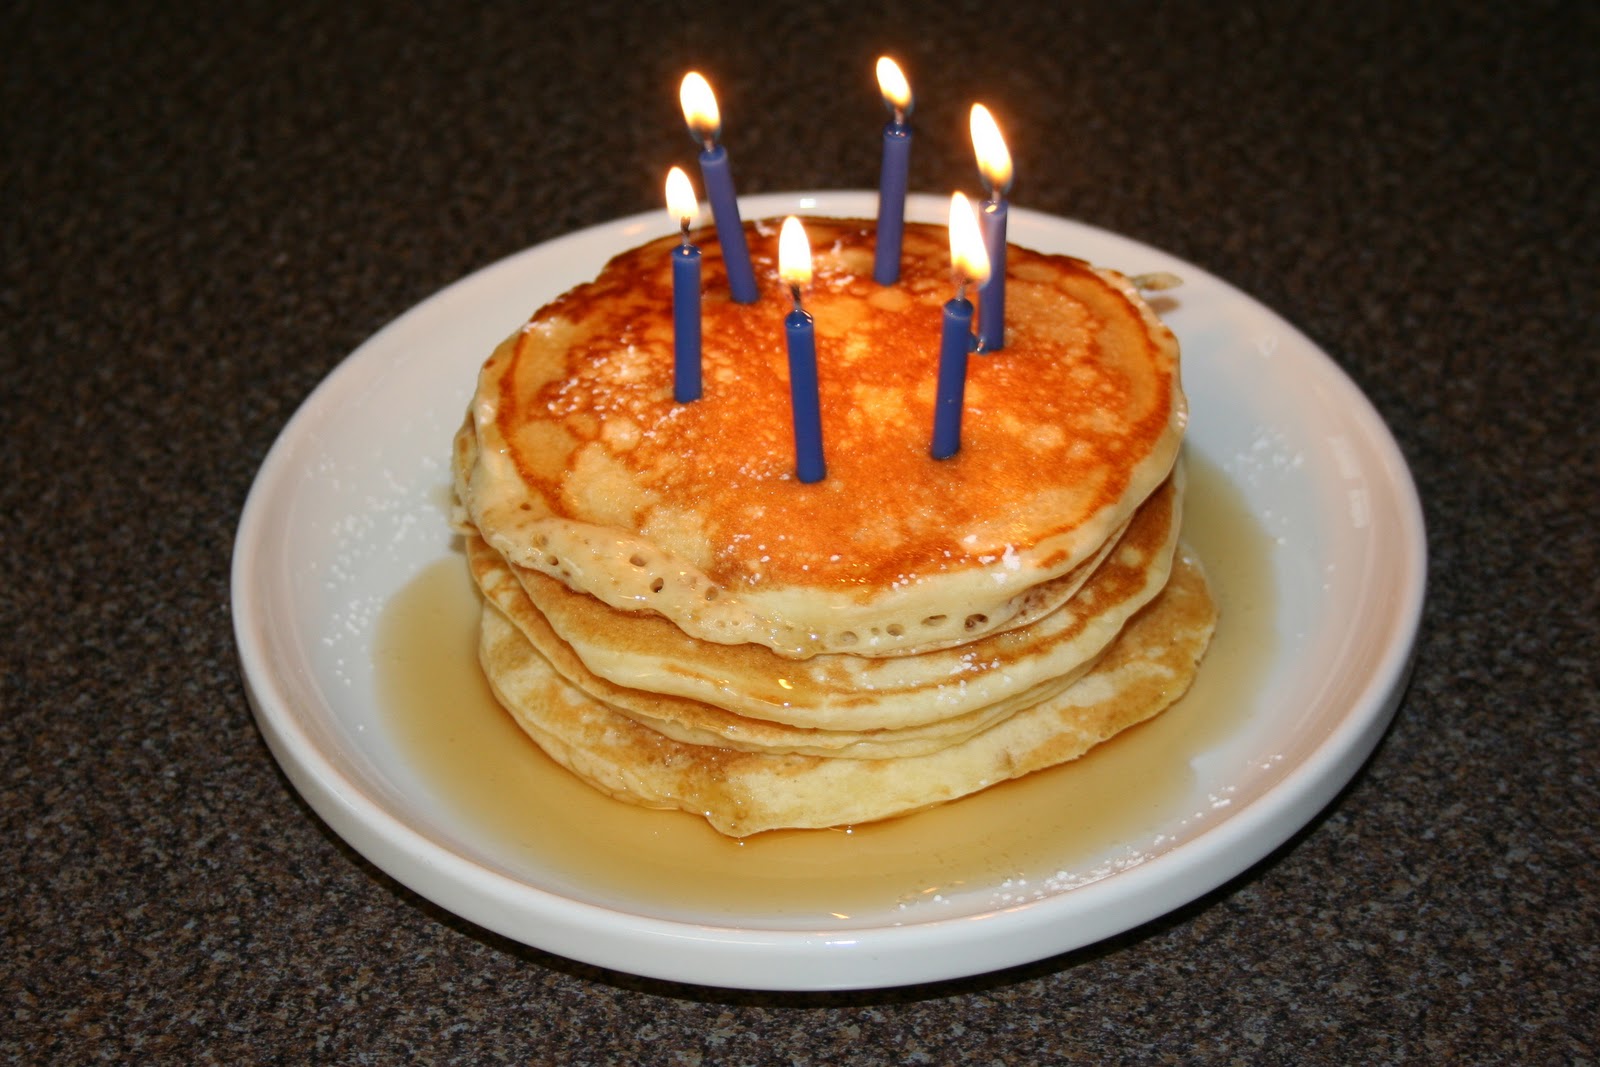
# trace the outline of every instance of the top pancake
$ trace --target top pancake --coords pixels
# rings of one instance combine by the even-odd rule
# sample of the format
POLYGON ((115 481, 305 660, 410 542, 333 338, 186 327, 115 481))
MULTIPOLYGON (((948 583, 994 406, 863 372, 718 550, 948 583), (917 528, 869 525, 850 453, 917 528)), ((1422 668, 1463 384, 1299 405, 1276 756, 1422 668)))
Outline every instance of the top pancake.
POLYGON ((458 498, 484 539, 513 564, 540 570, 619 609, 657 611, 694 637, 725 643, 758 642, 790 657, 837 651, 883 655, 962 641, 1014 624, 1029 588, 1071 572, 1117 532, 1174 465, 1186 418, 1175 340, 1121 275, 1066 257, 1008 249, 1007 347, 970 360, 961 452, 942 462, 929 457, 942 304, 953 295, 945 229, 908 224, 900 283, 884 288, 871 280, 874 228, 869 221, 805 219, 815 258, 806 307, 815 317, 827 478, 807 486, 795 478, 783 325, 790 301, 776 274, 776 225, 747 226, 762 301, 748 307, 728 301, 718 244, 703 238, 704 396, 683 406, 673 401, 670 254, 678 239, 664 238, 618 256, 596 278, 545 307, 488 359, 455 455, 458 498))

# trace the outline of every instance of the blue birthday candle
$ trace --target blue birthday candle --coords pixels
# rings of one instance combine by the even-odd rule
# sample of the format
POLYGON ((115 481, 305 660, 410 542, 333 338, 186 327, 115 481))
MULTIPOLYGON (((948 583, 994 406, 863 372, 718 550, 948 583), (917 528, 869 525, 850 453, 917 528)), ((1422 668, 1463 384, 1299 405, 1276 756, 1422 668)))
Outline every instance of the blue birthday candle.
POLYGON ((979 288, 978 334, 985 352, 999 351, 1005 344, 1006 237, 1008 206, 1006 198, 1013 180, 1013 168, 1010 153, 996 123, 987 109, 980 104, 972 107, 970 125, 978 165, 988 196, 983 206, 983 231, 991 269, 988 282, 979 288))
POLYGON ((912 96, 908 82, 898 66, 890 57, 881 57, 877 64, 877 75, 881 93, 893 116, 883 129, 874 277, 879 284, 890 285, 899 280, 912 131, 907 121, 912 108, 912 96))
POLYGON ((719 142, 721 128, 720 112, 714 95, 704 76, 692 71, 684 78, 680 88, 680 101, 690 133, 701 147, 699 162, 704 187, 710 203, 722 253, 732 299, 739 303, 754 303, 759 296, 735 192, 727 151, 719 142))
POLYGON ((673 316, 674 330, 674 397, 680 404, 698 400, 702 392, 701 305, 701 253, 690 240, 690 228, 698 216, 699 206, 688 178, 682 169, 676 166, 670 169, 666 187, 668 212, 681 227, 682 242, 672 253, 673 316))
POLYGON ((960 450, 965 385, 969 354, 978 344, 972 333, 973 304, 965 297, 966 285, 975 282, 981 284, 990 272, 986 249, 970 204, 964 195, 958 192, 952 195, 949 230, 952 270, 957 286, 956 296, 944 305, 931 453, 934 459, 948 459, 960 450))
POLYGON ((808 239, 797 217, 790 216, 783 222, 779 242, 780 276, 790 289, 794 307, 784 319, 788 360, 797 478, 805 484, 822 480, 826 473, 823 446, 814 320, 802 307, 801 288, 811 279, 811 257, 808 239))

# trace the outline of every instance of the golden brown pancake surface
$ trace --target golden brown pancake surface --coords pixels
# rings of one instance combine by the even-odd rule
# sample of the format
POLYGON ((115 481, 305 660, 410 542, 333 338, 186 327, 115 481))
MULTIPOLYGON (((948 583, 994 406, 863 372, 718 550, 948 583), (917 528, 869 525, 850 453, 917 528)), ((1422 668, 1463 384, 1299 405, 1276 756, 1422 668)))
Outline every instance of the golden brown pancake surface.
POLYGON ((958 640, 1012 624, 1025 591, 1088 560, 1166 476, 1175 459, 1186 417, 1174 340, 1122 277, 1067 257, 1009 250, 1007 347, 969 362, 961 452, 944 462, 929 457, 942 305, 953 295, 944 228, 908 225, 901 283, 883 288, 871 280, 871 223, 805 219, 816 262, 805 306, 815 317, 827 477, 809 486, 795 480, 783 318, 791 305, 776 275, 776 225, 750 223, 750 244, 763 299, 749 307, 728 301, 717 246, 704 232, 704 396, 689 405, 673 401, 670 254, 677 238, 654 241, 615 258, 599 276, 548 305, 489 359, 457 451, 457 489, 473 523, 498 552, 617 608, 658 612, 698 639, 732 643, 757 641, 791 657, 840 650, 876 654, 958 640))

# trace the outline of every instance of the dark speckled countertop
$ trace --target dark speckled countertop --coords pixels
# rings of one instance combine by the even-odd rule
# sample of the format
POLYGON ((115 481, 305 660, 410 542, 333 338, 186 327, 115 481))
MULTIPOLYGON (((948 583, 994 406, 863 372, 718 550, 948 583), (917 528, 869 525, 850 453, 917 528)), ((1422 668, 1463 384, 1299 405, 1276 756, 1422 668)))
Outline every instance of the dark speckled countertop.
POLYGON ((1043 1063, 1048 1062, 1594 1062, 1597 1018, 1597 619, 1600 357, 1597 317, 1600 16, 1587 4, 1067 5, 1047 15, 990 3, 754 6, 714 0, 641 11, 599 0, 584 6, 259 3, 51 5, 23 0, 3 13, 0 545, 0 872, 0 1057, 15 1062, 1043 1063), (247 707, 228 618, 230 545, 251 478, 290 414, 329 369, 384 323, 454 279, 509 253, 586 225, 658 207, 662 173, 688 155, 674 96, 683 69, 707 69, 739 127, 740 191, 873 186, 877 165, 870 62, 885 49, 903 57, 919 89, 918 189, 975 188, 963 116, 976 98, 1002 111, 1018 163, 1017 204, 1084 220, 1169 250, 1237 284, 1302 328, 1357 380, 1393 429, 1422 488, 1431 580, 1411 687, 1383 744, 1345 792, 1283 849, 1196 903, 1109 942, 1002 973, 928 987, 823 996, 730 992, 647 981, 566 961, 503 939, 425 903, 342 843, 298 798, 266 749, 247 707))

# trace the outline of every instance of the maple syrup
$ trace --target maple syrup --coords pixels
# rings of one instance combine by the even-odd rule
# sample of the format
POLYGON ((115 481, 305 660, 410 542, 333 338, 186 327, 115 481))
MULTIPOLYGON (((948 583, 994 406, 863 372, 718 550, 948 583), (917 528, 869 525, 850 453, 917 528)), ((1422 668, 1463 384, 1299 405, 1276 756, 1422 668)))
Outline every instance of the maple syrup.
POLYGON ((495 701, 476 661, 478 601, 463 558, 454 555, 425 569, 386 605, 374 645, 381 701, 400 743, 438 798, 477 829, 507 869, 529 872, 531 881, 605 906, 669 917, 717 916, 734 923, 826 921, 901 911, 913 922, 918 901, 936 901, 969 888, 987 887, 998 905, 1026 899, 1085 877, 1083 867, 1123 845, 1135 848, 1181 816, 1194 801, 1191 759, 1228 737, 1240 724, 1273 653, 1271 543, 1221 470, 1190 454, 1182 538, 1204 564, 1221 612, 1217 631, 1190 692, 1169 710, 1093 749, 1080 759, 920 813, 852 829, 774 831, 737 841, 721 836, 697 815, 643 809, 603 796, 547 758, 495 701))

